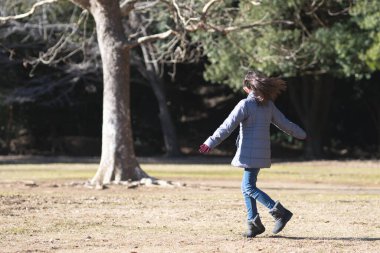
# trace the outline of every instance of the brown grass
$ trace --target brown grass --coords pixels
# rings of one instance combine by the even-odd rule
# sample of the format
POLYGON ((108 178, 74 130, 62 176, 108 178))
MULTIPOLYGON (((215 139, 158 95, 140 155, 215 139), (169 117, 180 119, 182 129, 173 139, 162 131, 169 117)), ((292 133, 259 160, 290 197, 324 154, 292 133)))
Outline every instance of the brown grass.
POLYGON ((23 166, 0 165, 0 252, 378 252, 380 245, 380 200, 379 169, 376 162, 317 162, 308 163, 275 164, 274 168, 263 172, 259 177, 259 186, 276 200, 280 200, 286 206, 293 211, 294 217, 282 233, 275 237, 271 233, 273 222, 266 209, 259 205, 259 211, 267 231, 262 235, 250 240, 242 238, 241 234, 245 229, 245 212, 240 191, 240 170, 226 165, 163 165, 143 164, 143 167, 153 175, 160 175, 175 180, 181 180, 188 185, 181 188, 143 187, 135 189, 127 189, 121 186, 112 186, 102 192, 78 186, 65 186, 73 180, 82 180, 91 176, 96 168, 96 164, 78 164, 67 169, 70 164, 62 165, 42 165, 45 169, 28 165, 23 166), (23 180, 31 179, 28 173, 34 176, 37 186, 26 186, 23 180), (9 178, 13 171, 13 177, 9 178))

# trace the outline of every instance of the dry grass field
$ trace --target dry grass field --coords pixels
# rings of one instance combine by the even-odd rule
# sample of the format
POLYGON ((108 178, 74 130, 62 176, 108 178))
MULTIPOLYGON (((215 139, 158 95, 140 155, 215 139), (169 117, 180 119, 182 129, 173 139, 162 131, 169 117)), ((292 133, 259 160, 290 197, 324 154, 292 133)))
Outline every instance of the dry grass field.
POLYGON ((258 206, 263 222, 267 229, 265 233, 253 239, 245 239, 240 235, 245 229, 245 211, 240 189, 241 170, 227 164, 157 163, 142 163, 142 168, 154 177, 186 183, 186 187, 170 187, 146 186, 128 190, 125 186, 112 185, 101 191, 84 187, 82 183, 93 175, 97 167, 96 163, 0 164, 0 252, 188 252, 380 252, 380 161, 319 161, 312 162, 275 163, 271 169, 264 170, 259 174, 258 186, 265 190, 274 200, 279 200, 295 214, 282 233, 275 236, 271 234, 273 220, 263 206, 258 206))

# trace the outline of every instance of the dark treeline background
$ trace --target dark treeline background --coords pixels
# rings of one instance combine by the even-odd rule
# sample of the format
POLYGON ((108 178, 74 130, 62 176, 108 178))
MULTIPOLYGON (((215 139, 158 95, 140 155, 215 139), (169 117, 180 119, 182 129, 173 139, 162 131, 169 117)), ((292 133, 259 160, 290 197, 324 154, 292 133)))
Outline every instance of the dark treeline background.
MULTIPOLYGON (((47 25, 52 23, 44 12, 37 13, 31 19, 11 22, 0 27, 0 154, 68 155, 83 156, 100 155, 101 143, 103 81, 98 50, 93 35, 87 37, 85 47, 81 43, 82 34, 77 34, 59 53, 60 61, 45 64, 35 60, 38 55, 49 50, 62 37, 57 24, 53 33, 47 25), (77 45, 82 45, 82 50, 67 56, 70 52, 74 52, 77 45)), ((327 115, 326 126, 321 129, 320 152, 305 155, 305 143, 294 139, 273 128, 272 132, 273 156, 280 158, 312 157, 317 158, 380 158, 380 74, 374 66, 368 73, 361 73, 354 64, 348 74, 338 74, 338 67, 334 66, 323 73, 333 84, 331 102, 327 115)), ((237 73, 244 73, 237 67, 232 69, 221 67, 217 54, 222 55, 224 43, 229 47, 228 41, 214 36, 211 43, 205 44, 203 50, 210 50, 189 63, 176 63, 175 68, 175 75, 170 74, 174 68, 173 64, 163 64, 161 81, 166 97, 166 102, 176 130, 180 149, 183 154, 197 154, 199 145, 218 127, 240 99, 244 98, 244 94, 238 86, 231 81, 237 73), (206 46, 218 42, 216 53, 206 46), (211 65, 215 72, 204 75, 205 69, 211 65)), ((131 98, 132 120, 136 153, 141 156, 165 155, 166 149, 159 115, 160 111, 158 102, 149 80, 137 63, 131 66, 131 98)), ((305 75, 289 71, 289 65, 279 69, 269 65, 262 65, 253 63, 246 64, 246 67, 259 69, 269 74, 284 76, 289 87, 298 87, 305 84, 305 75)), ((305 128, 304 121, 300 118, 291 95, 292 88, 280 96, 276 103, 288 118, 305 128)), ((80 16, 80 11, 68 2, 60 6, 55 22, 61 25, 70 12, 71 18, 80 16)), ((216 149, 213 154, 224 155, 231 155, 235 149, 236 133, 216 149)), ((313 119, 317 125, 319 116, 317 111, 307 111, 308 118, 313 119)), ((94 22, 90 18, 84 31, 93 32, 94 22)), ((142 48, 136 48, 135 53, 135 62, 141 60, 142 48)), ((334 62, 342 60, 326 53, 323 57, 334 62)), ((353 28, 350 36, 363 36, 357 28, 353 28)), ((346 16, 339 21, 335 16, 331 24, 345 22, 346 16)), ((203 40, 207 43, 209 39, 196 35, 195 38, 203 40)), ((251 47, 266 48, 258 42, 251 47)), ((356 60, 344 55, 346 62, 356 60)), ((310 32, 318 29, 310 25, 310 32)), ((318 74, 307 74, 307 77, 314 77, 318 74)), ((313 136, 309 136, 308 142, 313 142, 313 136)), ((231 55, 224 60, 229 63, 231 55)), ((331 21, 326 17, 325 23, 331 21)), ((228 50, 222 56, 228 55, 228 50)), ((320 102, 323 106, 323 96, 320 102)), ((268 54, 273 52, 262 51, 268 54)))
MULTIPOLYGON (((100 155, 101 139, 102 79, 100 74, 94 76, 94 81, 90 87, 81 84, 81 79, 64 100, 44 104, 45 99, 40 101, 6 104, 1 104, 0 119, 0 134, 1 154, 85 155, 100 155)), ((195 154, 199 145, 219 126, 238 101, 244 97, 243 92, 231 90, 230 86, 206 82, 203 78, 202 72, 205 59, 197 64, 180 64, 174 82, 166 75, 165 86, 169 108, 175 123, 182 152, 186 154, 195 154)), ((324 156, 332 158, 348 157, 357 158, 374 158, 379 156, 379 145, 376 131, 378 124, 365 96, 358 96, 355 86, 359 84, 353 80, 337 80, 331 111, 328 118, 328 128, 323 138, 324 156)), ((131 89, 132 103, 132 121, 137 155, 163 155, 165 151, 158 115, 158 106, 151 88, 136 72, 132 71, 133 79, 131 89)), ((302 144, 273 128, 272 135, 274 157, 296 157, 302 154, 302 144)), ((1 84, 17 85, 28 79, 29 70, 8 62, 10 68, 0 68, 1 84)), ((275 103, 294 122, 301 124, 289 99, 289 95, 286 91, 275 103)), ((230 138, 220 146, 215 154, 231 154, 234 150, 234 136, 230 138)), ((44 72, 52 73, 57 70, 44 66, 34 78, 44 78, 44 72)), ((372 79, 360 82, 372 83, 380 81, 377 73, 372 79)), ((3 62, 9 55, 2 53, 3 62)), ((52 90, 52 96, 56 96, 55 92, 60 93, 52 90)), ((290 82, 297 82, 296 78, 290 82)))

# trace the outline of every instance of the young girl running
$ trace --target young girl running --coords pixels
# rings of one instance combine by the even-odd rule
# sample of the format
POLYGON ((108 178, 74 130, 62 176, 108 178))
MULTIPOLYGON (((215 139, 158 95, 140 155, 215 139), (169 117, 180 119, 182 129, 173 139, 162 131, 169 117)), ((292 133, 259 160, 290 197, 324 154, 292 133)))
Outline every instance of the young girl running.
POLYGON ((206 153, 217 146, 231 134, 236 127, 240 124, 240 129, 238 138, 236 142, 237 146, 237 150, 231 164, 234 166, 244 168, 244 172, 241 187, 247 209, 248 229, 245 237, 254 237, 264 232, 265 228, 260 219, 257 209, 256 200, 269 209, 269 213, 274 217, 275 221, 273 232, 275 234, 279 233, 285 226, 292 216, 292 212, 283 207, 281 203, 273 201, 265 192, 256 187, 257 177, 261 168, 269 168, 271 164, 270 137, 270 124, 272 123, 286 133, 300 139, 306 139, 306 133, 298 126, 287 119, 276 107, 273 102, 280 93, 286 89, 285 82, 278 78, 267 77, 260 73, 252 71, 249 71, 246 75, 243 82, 243 89, 248 94, 247 98, 240 101, 219 128, 200 147, 199 152, 206 153))

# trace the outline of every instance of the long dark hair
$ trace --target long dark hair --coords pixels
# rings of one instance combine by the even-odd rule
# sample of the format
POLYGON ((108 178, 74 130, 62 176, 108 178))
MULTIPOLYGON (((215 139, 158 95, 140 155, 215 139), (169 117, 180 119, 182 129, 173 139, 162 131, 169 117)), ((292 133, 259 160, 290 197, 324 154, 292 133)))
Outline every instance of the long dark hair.
POLYGON ((286 90, 286 85, 285 81, 279 78, 272 77, 268 77, 261 73, 257 71, 249 71, 246 75, 243 82, 243 86, 248 87, 246 88, 252 89, 257 101, 261 104, 263 104, 271 100, 274 101, 282 91, 286 90))

